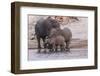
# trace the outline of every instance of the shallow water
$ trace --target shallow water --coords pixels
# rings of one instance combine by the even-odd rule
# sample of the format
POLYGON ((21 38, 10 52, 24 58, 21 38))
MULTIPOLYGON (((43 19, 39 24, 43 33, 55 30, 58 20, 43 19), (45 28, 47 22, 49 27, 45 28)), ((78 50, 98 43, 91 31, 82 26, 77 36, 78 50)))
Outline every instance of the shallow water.
POLYGON ((86 49, 70 49, 70 52, 62 51, 57 52, 53 52, 49 53, 51 52, 44 53, 44 51, 42 48, 41 53, 40 52, 39 54, 37 49, 29 49, 28 52, 29 50, 28 55, 28 60, 32 60, 30 61, 35 60, 52 60, 65 59, 77 59, 84 58, 88 58, 88 50, 86 49))

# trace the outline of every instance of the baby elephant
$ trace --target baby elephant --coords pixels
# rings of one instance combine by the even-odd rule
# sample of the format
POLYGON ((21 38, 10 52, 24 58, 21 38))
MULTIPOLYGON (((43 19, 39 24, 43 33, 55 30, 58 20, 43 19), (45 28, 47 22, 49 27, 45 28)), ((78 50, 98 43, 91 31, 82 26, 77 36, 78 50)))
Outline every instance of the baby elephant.
MULTIPOLYGON (((62 42, 66 44, 65 46, 66 50, 66 51, 70 51, 70 49, 69 45, 71 41, 72 35, 72 33, 70 29, 66 28, 62 29, 58 28, 54 29, 53 28, 50 32, 49 38, 50 37, 51 38, 55 38, 57 41, 57 37, 60 36, 58 40, 58 42, 62 41, 62 42), (61 40, 60 39, 61 37, 61 40), (63 38, 63 39, 62 40, 62 38, 63 38)), ((57 42, 56 41, 56 43, 57 43, 57 42)), ((59 44, 60 43, 58 43, 58 44, 59 44)))
POLYGON ((52 51, 58 51, 58 49, 59 47, 61 51, 65 50, 65 38, 63 36, 59 35, 57 36, 55 36, 48 38, 47 42, 48 46, 48 47, 52 53, 52 51))

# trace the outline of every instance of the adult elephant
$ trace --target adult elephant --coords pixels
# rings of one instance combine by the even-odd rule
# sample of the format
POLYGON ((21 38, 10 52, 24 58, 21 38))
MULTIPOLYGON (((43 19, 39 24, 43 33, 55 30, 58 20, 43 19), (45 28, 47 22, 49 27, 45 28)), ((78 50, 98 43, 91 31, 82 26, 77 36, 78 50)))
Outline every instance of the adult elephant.
POLYGON ((50 30, 53 28, 60 28, 60 25, 58 21, 54 19, 53 19, 50 17, 49 17, 45 19, 42 18, 38 20, 35 26, 35 34, 37 39, 38 45, 39 52, 38 50, 39 53, 41 50, 41 43, 40 41, 42 38, 43 42, 44 48, 46 48, 45 43, 46 36, 47 38, 50 33, 50 30))

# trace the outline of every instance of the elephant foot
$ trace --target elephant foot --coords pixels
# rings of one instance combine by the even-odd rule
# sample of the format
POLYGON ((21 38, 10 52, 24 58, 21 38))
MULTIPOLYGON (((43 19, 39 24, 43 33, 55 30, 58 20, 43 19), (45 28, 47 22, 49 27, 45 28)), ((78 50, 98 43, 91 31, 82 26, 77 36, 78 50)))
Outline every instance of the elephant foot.
POLYGON ((53 51, 56 52, 58 52, 58 50, 53 51))
POLYGON ((66 51, 69 52, 70 52, 70 48, 66 48, 66 51))
POLYGON ((48 50, 44 49, 44 53, 47 53, 47 51, 48 50))
POLYGON ((53 52, 54 50, 53 49, 49 49, 49 52, 53 52))
POLYGON ((41 53, 41 49, 38 49, 38 53, 41 53))

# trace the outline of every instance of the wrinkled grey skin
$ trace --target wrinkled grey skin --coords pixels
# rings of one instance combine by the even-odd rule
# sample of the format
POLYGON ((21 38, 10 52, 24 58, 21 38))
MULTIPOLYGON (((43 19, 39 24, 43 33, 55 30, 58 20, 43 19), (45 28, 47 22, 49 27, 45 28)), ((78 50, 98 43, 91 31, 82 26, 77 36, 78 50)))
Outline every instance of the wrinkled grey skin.
POLYGON ((42 51, 41 50, 41 45, 40 40, 42 39, 44 44, 44 48, 47 48, 45 46, 45 42, 46 36, 47 38, 49 34, 51 29, 54 28, 60 28, 60 26, 59 22, 58 22, 55 20, 49 17, 46 19, 42 19, 38 20, 35 26, 35 33, 38 43, 38 47, 39 51, 38 52, 42 51))
MULTIPOLYGON (((72 37, 72 33, 70 29, 68 28, 61 29, 59 28, 55 28, 57 29, 52 29, 49 35, 49 38, 54 38, 55 36, 55 38, 60 35, 64 37, 65 41, 66 47, 65 47, 67 51, 70 51, 70 49, 69 45, 71 41, 72 37)), ((53 45, 52 44, 52 48, 50 42, 47 42, 47 44, 50 50, 51 48, 52 50, 53 45)))

